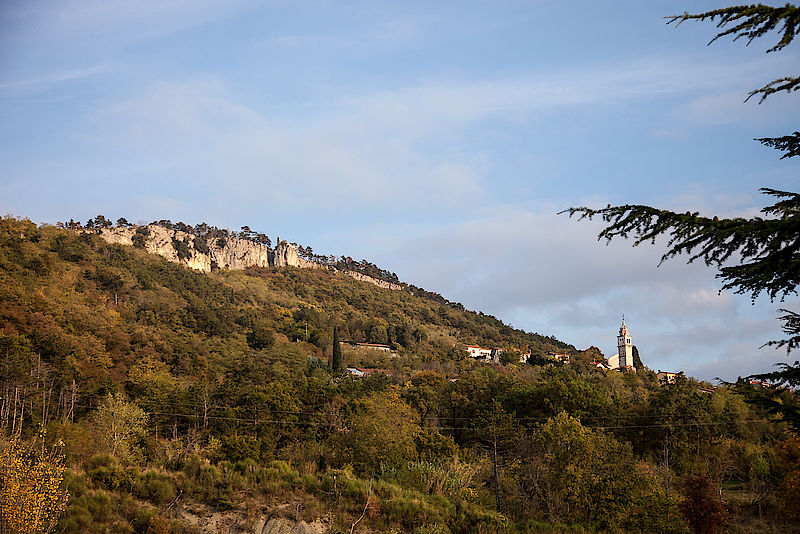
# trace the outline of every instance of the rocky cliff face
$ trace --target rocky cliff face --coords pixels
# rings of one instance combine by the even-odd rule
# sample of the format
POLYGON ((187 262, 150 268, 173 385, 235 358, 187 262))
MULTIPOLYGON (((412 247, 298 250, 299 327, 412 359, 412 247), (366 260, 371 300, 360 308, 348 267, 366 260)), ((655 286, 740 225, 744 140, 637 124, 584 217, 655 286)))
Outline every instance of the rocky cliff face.
MULTIPOLYGON (((191 234, 154 225, 144 227, 147 231, 142 234, 142 240, 144 247, 148 252, 160 255, 170 261, 182 264, 192 269, 208 272, 217 268, 223 268, 237 270, 255 266, 262 267, 276 267, 289 266, 305 268, 320 268, 319 264, 300 258, 295 246, 285 241, 278 241, 274 250, 260 244, 237 238, 216 238, 205 241, 191 234)), ((100 236, 108 242, 126 245, 133 245, 138 228, 111 228, 101 230, 100 236)))
POLYGON ((348 271, 342 271, 346 275, 361 281, 368 282, 383 288, 393 290, 399 290, 403 289, 403 286, 396 284, 383 280, 374 278, 355 271, 348 271))
MULTIPOLYGON (((146 251, 162 256, 169 261, 181 264, 193 269, 208 272, 220 268, 239 270, 254 266, 261 267, 276 267, 323 268, 320 264, 300 258, 297 249, 293 244, 278 239, 274 249, 248 240, 228 237, 210 239, 205 241, 191 234, 154 225, 149 225, 144 227, 132 228, 110 228, 102 229, 99 234, 106 242, 124 245, 133 245, 135 240, 140 241, 146 251)), ((344 271, 345 274, 358 280, 370 283, 386 289, 399 290, 402 286, 371 277, 354 271, 344 271)))

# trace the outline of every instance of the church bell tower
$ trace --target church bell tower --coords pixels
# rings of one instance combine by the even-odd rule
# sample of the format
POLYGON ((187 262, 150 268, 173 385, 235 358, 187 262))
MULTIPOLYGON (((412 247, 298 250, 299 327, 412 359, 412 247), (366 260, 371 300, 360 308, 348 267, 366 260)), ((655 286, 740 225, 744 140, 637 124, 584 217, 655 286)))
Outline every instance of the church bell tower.
POLYGON ((634 367, 631 336, 624 319, 624 315, 623 314, 622 324, 619 331, 618 338, 618 345, 619 367, 621 369, 632 368, 634 367))

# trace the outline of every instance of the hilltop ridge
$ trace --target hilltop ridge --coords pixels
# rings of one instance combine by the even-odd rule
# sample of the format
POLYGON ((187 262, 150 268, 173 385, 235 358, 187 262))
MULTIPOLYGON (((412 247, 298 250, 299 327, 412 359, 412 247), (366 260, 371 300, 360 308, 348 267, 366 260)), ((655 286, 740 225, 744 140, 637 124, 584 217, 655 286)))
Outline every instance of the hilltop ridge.
POLYGON ((100 228, 93 231, 110 244, 137 246, 151 253, 160 255, 169 261, 181 264, 192 269, 208 273, 218 269, 241 270, 253 267, 273 267, 326 268, 341 272, 356 279, 373 284, 386 289, 397 290, 403 289, 403 285, 376 278, 353 270, 339 268, 300 257, 297 245, 277 238, 275 248, 249 239, 230 236, 221 236, 208 238, 172 228, 168 228, 157 224, 151 224, 143 226, 127 226, 100 228))

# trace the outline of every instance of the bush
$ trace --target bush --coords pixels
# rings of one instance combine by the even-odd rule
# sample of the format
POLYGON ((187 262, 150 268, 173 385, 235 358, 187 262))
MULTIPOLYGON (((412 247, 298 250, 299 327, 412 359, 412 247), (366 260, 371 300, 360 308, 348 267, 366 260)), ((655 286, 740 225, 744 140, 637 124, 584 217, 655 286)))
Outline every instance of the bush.
POLYGON ((202 237, 196 236, 193 242, 193 246, 196 251, 202 254, 208 254, 209 250, 208 245, 206 239, 202 237))
POLYGON ((130 492, 137 481, 139 477, 138 469, 131 467, 124 469, 115 465, 97 467, 88 473, 89 478, 94 482, 104 488, 115 491, 120 490, 130 492))
POLYGON ((234 435, 230 436, 224 436, 220 439, 219 458, 232 462, 237 462, 248 459, 258 461, 261 456, 261 451, 260 442, 255 438, 251 436, 245 436, 234 435))
POLYGON ((458 447, 451 436, 445 436, 435 431, 427 431, 418 433, 415 437, 415 443, 420 459, 430 461, 438 459, 446 459, 451 458, 456 455, 458 451, 458 447))
POLYGON ((684 482, 684 491, 685 499, 680 508, 694 533, 711 534, 723 531, 728 521, 728 516, 726 508, 719 498, 709 477, 705 475, 688 476, 684 482))
POLYGON ((429 494, 444 495, 461 495, 464 489, 470 486, 479 466, 460 462, 456 460, 448 462, 432 462, 428 461, 410 462, 403 469, 399 470, 398 477, 403 484, 429 494))
POLYGON ((150 234, 150 230, 146 226, 142 226, 137 228, 132 237, 132 242, 134 247, 141 248, 145 248, 146 242, 150 234))
POLYGON ((160 505, 170 504, 175 498, 176 492, 173 480, 169 477, 153 471, 149 471, 140 477, 134 488, 134 492, 138 497, 149 501, 155 504, 160 505))
POLYGON ((184 260, 190 258, 192 254, 185 240, 180 240, 172 237, 172 245, 176 252, 179 259, 184 260))

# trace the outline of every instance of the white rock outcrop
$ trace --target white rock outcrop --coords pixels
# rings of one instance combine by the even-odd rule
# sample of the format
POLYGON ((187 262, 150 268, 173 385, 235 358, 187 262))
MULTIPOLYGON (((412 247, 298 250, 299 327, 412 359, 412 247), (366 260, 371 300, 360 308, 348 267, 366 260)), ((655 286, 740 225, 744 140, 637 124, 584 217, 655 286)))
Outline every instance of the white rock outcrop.
MULTIPOLYGON (((99 231, 99 235, 108 242, 123 245, 133 245, 137 231, 144 234, 142 240, 145 250, 151 253, 160 255, 169 261, 181 264, 192 269, 207 272, 220 268, 240 270, 250 267, 277 267, 322 268, 320 264, 301 258, 295 245, 277 238, 275 249, 248 240, 230 237, 213 238, 206 241, 204 246, 196 242, 199 238, 191 234, 154 225, 149 225, 144 227, 108 228, 99 231), (183 255, 179 254, 176 244, 183 250, 183 255), (139 228, 147 228, 145 233, 139 228), (181 247, 180 242, 184 243, 186 247, 181 247)), ((353 271, 342 271, 347 276, 390 290, 401 290, 402 286, 353 271)))
MULTIPOLYGON (((149 233, 143 239, 144 247, 148 252, 160 255, 170 261, 182 264, 192 269, 208 272, 215 268, 224 268, 234 270, 245 269, 249 267, 278 267, 287 266, 307 268, 320 268, 319 264, 300 258, 297 249, 294 245, 279 239, 274 250, 266 246, 248 240, 230 237, 210 238, 204 246, 195 247, 195 241, 199 239, 191 234, 154 225, 139 228, 146 228, 149 233), (180 256, 175 242, 182 242, 186 244, 184 257, 180 256), (207 248, 209 252, 199 252, 197 248, 203 250, 207 248)), ((131 246, 138 228, 109 228, 101 230, 99 235, 108 242, 131 246)))
POLYGON ((344 274, 358 280, 370 283, 376 285, 385 289, 395 290, 399 290, 403 289, 403 286, 383 280, 368 276, 358 272, 348 270, 343 272, 344 274))

